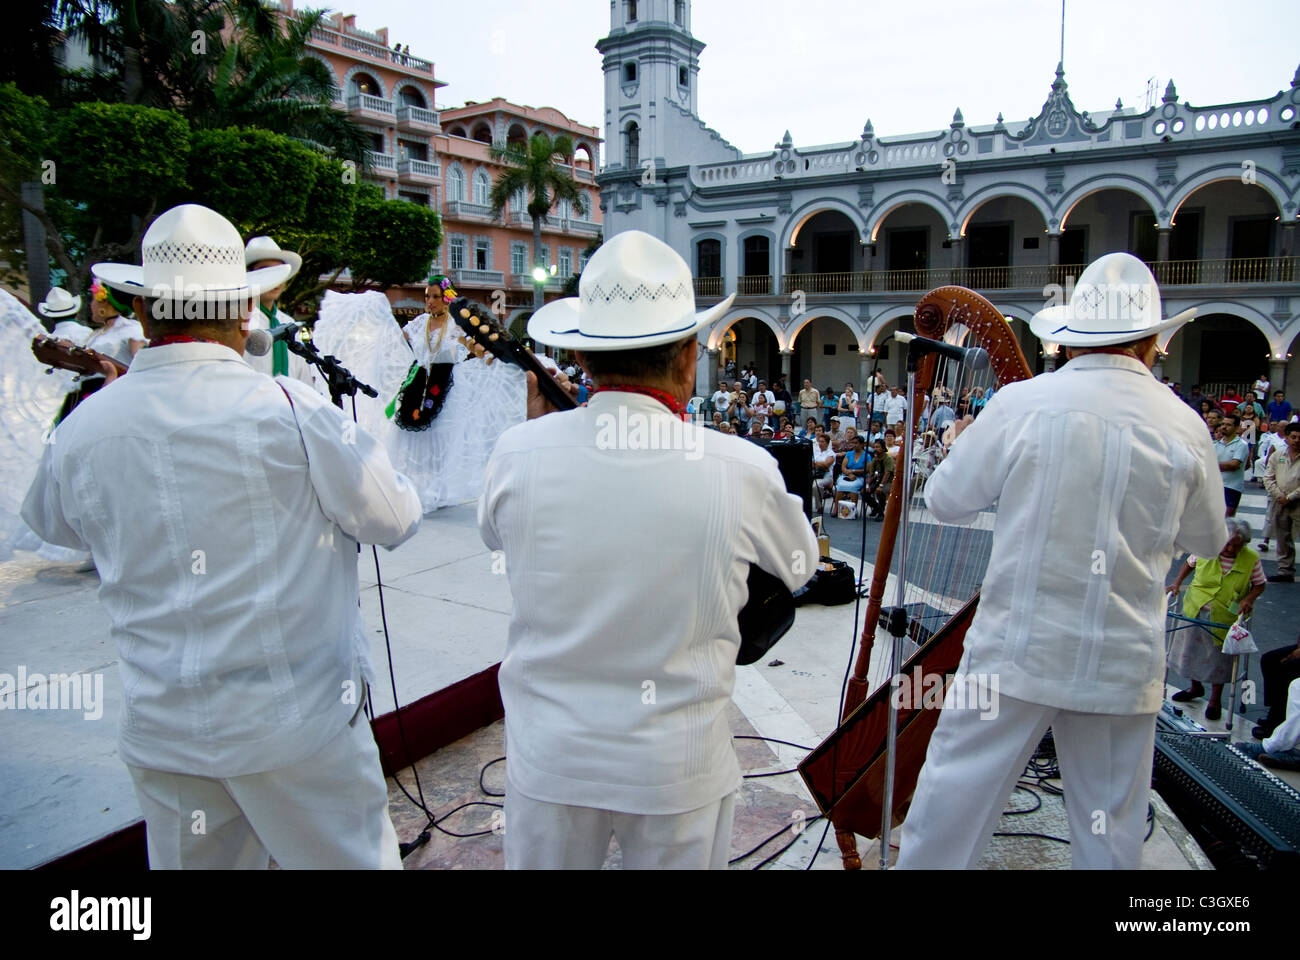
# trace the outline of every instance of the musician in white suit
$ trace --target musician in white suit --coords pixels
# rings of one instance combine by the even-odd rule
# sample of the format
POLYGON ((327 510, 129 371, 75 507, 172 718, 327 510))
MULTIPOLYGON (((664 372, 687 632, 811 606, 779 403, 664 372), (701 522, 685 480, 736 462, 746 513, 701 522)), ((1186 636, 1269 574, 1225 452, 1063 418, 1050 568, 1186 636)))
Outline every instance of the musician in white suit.
POLYGON ((241 356, 247 337, 243 324, 260 291, 283 282, 290 268, 280 265, 245 271, 242 242, 234 226, 209 208, 188 204, 163 212, 143 236, 143 265, 94 264, 92 272, 147 317, 152 338, 124 376, 84 402, 49 443, 21 514, 39 537, 62 546, 93 549, 101 579, 100 593, 118 649, 124 696, 117 752, 129 768, 146 825, 151 868, 267 868, 271 856, 284 868, 401 868, 378 751, 363 711, 369 677, 368 637, 358 606, 357 542, 396 546, 415 533, 421 518, 418 496, 405 477, 393 470, 383 446, 317 393, 292 378, 271 379, 250 369, 241 356))
MULTIPOLYGON (((282 249, 270 236, 258 236, 249 240, 245 250, 245 264, 248 269, 253 270, 285 264, 291 268, 283 283, 260 293, 257 308, 251 312, 248 323, 249 330, 259 329, 271 331, 293 322, 292 318, 279 307, 279 301, 289 282, 301 270, 302 259, 296 252, 282 249)), ((245 360, 253 369, 271 376, 288 376, 311 386, 324 395, 327 391, 326 385, 313 366, 297 354, 290 351, 286 343, 277 340, 268 353, 260 356, 245 352, 245 360)), ((300 331, 294 337, 303 338, 300 331)))
POLYGON ((1151 374, 1158 333, 1190 319, 1192 310, 1162 320, 1158 285, 1142 261, 1123 253, 1104 256, 1084 271, 1069 303, 1041 310, 1030 323, 1037 337, 1064 346, 1070 361, 1056 372, 1002 387, 926 484, 928 508, 942 522, 964 523, 997 504, 991 556, 959 672, 995 693, 997 711, 945 706, 931 741, 900 841, 900 868, 974 868, 1026 763, 1049 725, 1053 730, 1069 818, 1072 861, 1076 868, 1138 868, 1144 841, 1157 712, 1164 697, 1164 582, 1175 548, 1214 557, 1228 540, 1217 459, 1201 420, 1151 374))
POLYGON ((552 302, 530 318, 529 336, 538 342, 575 351, 598 385, 588 406, 531 419, 502 433, 488 462, 486 488, 479 504, 479 529, 488 548, 504 551, 514 607, 499 679, 506 724, 505 858, 507 868, 600 868, 614 835, 626 868, 725 869, 740 773, 727 718, 740 640, 737 615, 746 599, 748 567, 754 562, 793 589, 808 581, 816 565, 817 545, 799 498, 787 493, 775 459, 758 445, 699 426, 681 416, 694 387, 699 331, 727 309, 731 299, 697 315, 690 269, 671 247, 641 231, 625 231, 605 243, 583 271, 579 297, 552 302), (584 549, 573 550, 571 530, 584 529, 584 549))

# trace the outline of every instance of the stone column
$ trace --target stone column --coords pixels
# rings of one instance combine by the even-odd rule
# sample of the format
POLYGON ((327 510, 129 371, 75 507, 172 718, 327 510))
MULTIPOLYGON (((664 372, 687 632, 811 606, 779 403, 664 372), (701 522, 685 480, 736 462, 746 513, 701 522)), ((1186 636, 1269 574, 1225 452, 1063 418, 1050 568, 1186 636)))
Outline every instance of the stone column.
POLYGON ((1059 233, 1050 233, 1048 236, 1048 246, 1049 264, 1054 267, 1060 265, 1060 240, 1061 238, 1059 233))
POLYGON ((1157 261, 1164 262, 1170 259, 1170 252, 1172 228, 1157 228, 1157 261))
MULTIPOLYGON (((788 349, 781 351, 781 374, 786 381, 787 391, 790 387, 790 382, 792 355, 792 351, 788 349)), ((797 390, 792 393, 798 393, 797 390)))
POLYGON ((952 282, 960 285, 963 281, 962 274, 965 266, 964 259, 964 238, 956 237, 951 239, 951 272, 952 282))
POLYGON ((1279 390, 1286 390, 1286 377, 1287 361, 1284 354, 1283 360, 1271 356, 1269 363, 1270 396, 1263 405, 1267 408, 1268 403, 1272 401, 1272 391, 1279 390))
MULTIPOLYGON (((22 211, 21 219, 26 256, 26 265, 28 277, 28 294, 33 307, 48 295, 50 288, 49 254, 46 243, 46 232, 42 223, 30 212, 22 211)), ((22 199, 33 206, 44 209, 42 185, 39 181, 24 181, 20 185, 22 199)), ((54 326, 49 320, 43 320, 49 330, 54 326)))

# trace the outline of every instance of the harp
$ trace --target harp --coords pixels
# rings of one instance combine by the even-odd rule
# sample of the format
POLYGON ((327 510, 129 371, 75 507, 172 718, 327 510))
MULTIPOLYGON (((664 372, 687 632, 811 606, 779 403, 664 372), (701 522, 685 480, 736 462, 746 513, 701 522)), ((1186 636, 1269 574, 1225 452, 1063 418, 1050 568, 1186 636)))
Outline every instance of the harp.
POLYGON ((964 635, 972 620, 991 545, 991 512, 969 527, 942 526, 926 515, 923 488, 936 458, 942 455, 942 436, 927 436, 914 428, 928 397, 932 402, 931 425, 939 396, 950 396, 956 423, 978 411, 963 408, 961 398, 968 393, 970 405, 988 389, 1033 376, 1016 338, 999 310, 978 294, 962 287, 942 286, 923 296, 914 312, 917 335, 955 347, 980 347, 989 355, 987 367, 978 371, 946 355, 929 352, 918 359, 900 454, 911 462, 895 469, 870 587, 859 648, 845 695, 839 726, 798 767, 821 812, 833 822, 845 869, 861 869, 855 834, 882 839, 882 866, 888 857, 887 838, 890 826, 900 823, 909 805, 944 696, 961 659, 964 635), (886 595, 901 598, 885 618, 893 639, 891 656, 872 657, 886 595), (890 706, 894 676, 923 682, 929 689, 908 691, 895 715, 890 706), (899 570, 890 575, 902 529, 899 570), (890 763, 891 727, 897 734, 890 763))

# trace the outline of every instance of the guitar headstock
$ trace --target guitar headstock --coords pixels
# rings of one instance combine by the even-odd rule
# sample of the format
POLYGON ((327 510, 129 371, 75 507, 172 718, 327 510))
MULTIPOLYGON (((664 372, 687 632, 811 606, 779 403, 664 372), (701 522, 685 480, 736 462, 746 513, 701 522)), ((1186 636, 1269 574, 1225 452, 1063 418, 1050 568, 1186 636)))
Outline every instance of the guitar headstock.
POLYGON ((505 362, 527 369, 532 369, 522 357, 529 352, 516 340, 492 313, 479 304, 465 297, 460 297, 451 303, 449 308, 452 318, 462 330, 468 339, 492 356, 505 362))

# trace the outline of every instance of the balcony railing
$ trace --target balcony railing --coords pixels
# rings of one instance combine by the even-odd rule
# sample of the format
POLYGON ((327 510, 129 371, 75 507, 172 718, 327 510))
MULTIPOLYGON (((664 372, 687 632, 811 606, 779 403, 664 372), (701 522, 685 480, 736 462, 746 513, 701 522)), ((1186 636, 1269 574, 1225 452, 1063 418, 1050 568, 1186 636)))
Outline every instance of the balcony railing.
POLYGON ((396 117, 399 125, 411 127, 416 126, 435 128, 439 127, 440 116, 438 112, 412 105, 401 105, 396 108, 396 117))
POLYGON ((391 50, 379 43, 375 43, 324 27, 317 27, 311 31, 311 40, 323 43, 389 63, 394 66, 433 75, 433 62, 391 50))
POLYGON ((349 96, 346 101, 349 111, 354 111, 381 114, 391 117, 395 113, 394 101, 366 94, 355 94, 349 96))
POLYGON ((1159 283, 1172 285, 1195 284, 1290 283, 1300 278, 1300 263, 1296 257, 1274 257, 1270 258, 1244 258, 1168 261, 1149 264, 1159 283))
MULTIPOLYGON (((978 290, 1015 289, 1040 290, 1051 284, 1064 286, 1072 277, 1075 281, 1085 268, 1083 264, 1052 265, 1042 264, 998 267, 951 267, 829 273, 795 273, 782 275, 782 291, 788 293, 799 290, 809 294, 828 294, 903 291, 923 291, 947 284, 959 285, 978 290)), ((1279 257, 1153 262, 1148 264, 1161 285, 1287 283, 1300 281, 1300 258, 1279 257)), ((739 295, 764 295, 771 291, 754 289, 748 282, 763 279, 741 277, 738 286, 739 295)))
POLYGON ((412 158, 404 158, 398 161, 397 170, 399 176, 410 177, 422 179, 437 179, 440 175, 440 169, 439 164, 412 158))
POLYGON ((372 151, 367 151, 367 155, 370 163, 373 169, 378 172, 389 175, 394 175, 396 172, 396 159, 393 155, 372 151))
POLYGON ((447 217, 469 217, 485 219, 492 219, 492 211, 490 206, 462 200, 449 200, 447 204, 447 217))
POLYGON ((453 270, 450 279, 454 287, 467 286, 484 286, 503 287, 505 280, 505 273, 500 271, 469 269, 453 270))
MULTIPOLYGON (((511 274, 511 287, 518 289, 532 289, 535 284, 530 274, 511 274)), ((557 276, 548 278, 543 286, 544 291, 558 291, 562 290, 566 281, 557 276)))
POLYGON ((694 292, 697 297, 716 297, 720 298, 723 294, 723 277, 698 277, 694 279, 694 292))
POLYGON ((569 219, 560 221, 559 228, 562 232, 593 237, 600 233, 603 225, 589 221, 569 218, 569 219))
POLYGON ((746 296, 757 296, 768 295, 772 293, 772 275, 751 275, 738 277, 737 295, 746 296))

